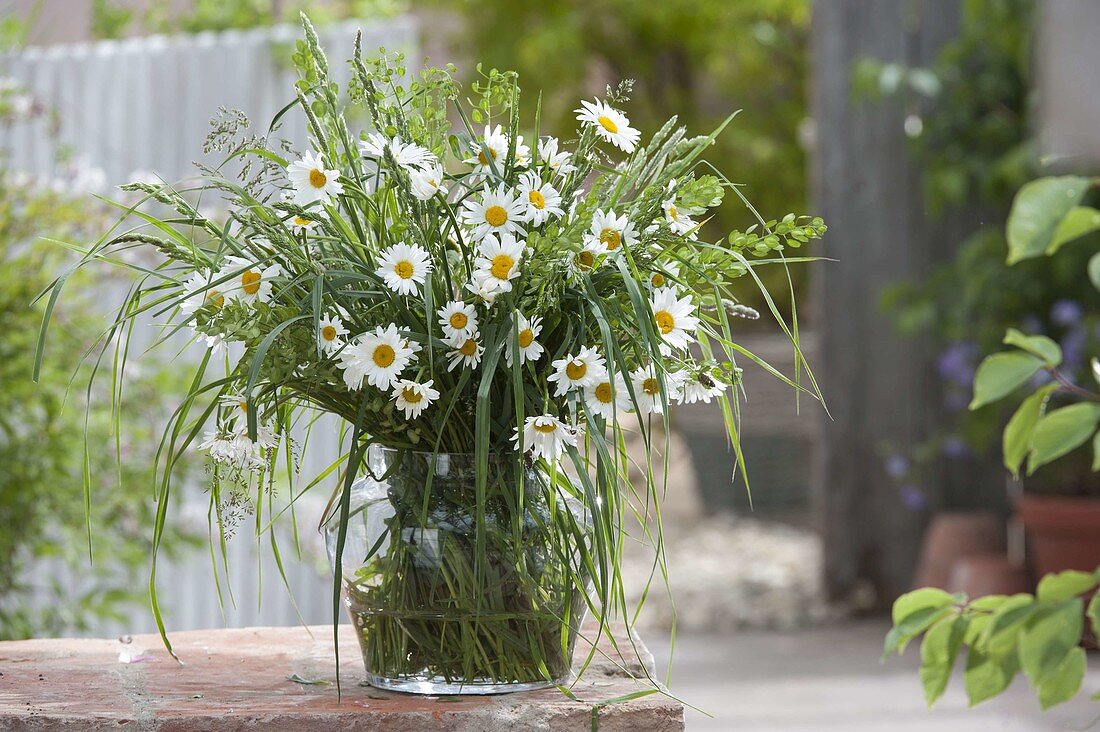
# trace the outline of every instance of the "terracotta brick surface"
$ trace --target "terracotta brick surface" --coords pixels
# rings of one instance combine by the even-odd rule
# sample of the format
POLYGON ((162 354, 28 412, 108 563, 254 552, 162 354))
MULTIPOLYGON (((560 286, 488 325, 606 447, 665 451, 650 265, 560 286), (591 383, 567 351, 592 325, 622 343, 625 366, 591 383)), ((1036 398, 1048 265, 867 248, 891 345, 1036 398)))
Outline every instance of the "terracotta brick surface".
MULTIPOLYGON (((386 692, 359 684, 363 666, 354 636, 343 626, 340 632, 342 695, 338 700, 331 626, 186 631, 169 636, 183 664, 174 661, 154 634, 127 639, 46 639, 0 643, 0 730, 144 730, 181 731, 278 730, 319 732, 323 730, 476 730, 480 732, 527 730, 591 730, 591 704, 570 701, 555 689, 484 697, 425 697, 386 692), (292 679, 330 682, 309 685, 292 679)), ((658 694, 600 708, 599 729, 605 731, 663 732, 683 729, 683 707, 662 695, 658 694)), ((641 660, 613 662, 598 655, 573 691, 588 703, 610 699, 646 688, 617 666, 623 665, 635 674, 653 666, 648 651, 635 638, 641 660)), ((601 643, 601 650, 617 659, 609 644, 601 643)), ((619 647, 631 647, 620 631, 619 647)))

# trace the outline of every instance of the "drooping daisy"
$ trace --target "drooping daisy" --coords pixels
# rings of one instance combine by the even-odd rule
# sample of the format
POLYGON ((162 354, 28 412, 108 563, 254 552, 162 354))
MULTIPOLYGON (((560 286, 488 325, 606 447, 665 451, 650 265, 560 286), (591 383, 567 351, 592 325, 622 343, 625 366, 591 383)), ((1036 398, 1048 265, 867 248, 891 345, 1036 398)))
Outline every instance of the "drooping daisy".
POLYGON ((686 404, 692 404, 699 402, 710 404, 712 399, 722 394, 729 385, 711 376, 707 371, 703 370, 683 378, 680 386, 679 403, 686 404))
POLYGON ((674 262, 663 262, 659 264, 655 263, 655 267, 651 272, 645 284, 652 290, 660 289, 666 287, 674 287, 675 285, 672 279, 679 276, 680 268, 678 263, 674 262))
POLYGON ((578 444, 576 431, 552 415, 527 417, 522 431, 522 443, 518 427, 513 436, 513 441, 517 448, 531 453, 535 459, 543 458, 549 462, 556 462, 564 453, 566 447, 574 447, 578 444))
POLYGON ((586 387, 584 391, 585 401, 589 410, 609 420, 614 418, 616 412, 623 413, 630 411, 631 407, 628 390, 624 379, 621 374, 616 374, 613 380, 608 376, 586 387))
POLYGON ((348 329, 344 326, 340 315, 333 313, 326 313, 319 318, 317 336, 319 346, 324 353, 330 355, 340 349, 344 342, 343 337, 349 333, 348 329))
POLYGON ((522 239, 526 234, 521 224, 525 219, 526 204, 515 196, 513 192, 500 186, 494 190, 486 186, 479 200, 471 198, 464 201, 461 216, 462 222, 471 228, 473 238, 479 240, 491 235, 509 234, 522 239))
POLYGON ((687 236, 691 239, 695 239, 698 223, 687 214, 676 207, 676 202, 675 195, 665 200, 662 205, 662 209, 665 215, 665 220, 669 227, 674 233, 687 236))
POLYGON ((581 274, 592 270, 599 266, 601 259, 606 253, 606 247, 595 237, 588 235, 583 238, 583 245, 581 250, 573 254, 569 261, 569 270, 575 274, 581 274))
POLYGON ((211 284, 222 277, 225 273, 213 272, 204 273, 194 272, 185 285, 184 290, 187 295, 180 303, 181 310, 185 313, 191 313, 206 304, 210 304, 217 308, 223 307, 225 300, 225 291, 232 286, 232 281, 215 285, 211 284))
MULTIPOLYGON (((537 316, 529 320, 521 313, 516 312, 518 334, 517 338, 521 365, 529 361, 534 362, 539 360, 545 349, 537 340, 542 330, 541 319, 537 316)), ((506 360, 509 366, 513 364, 512 348, 510 344, 506 349, 505 354, 506 360)))
POLYGON ((434 380, 430 380, 422 384, 409 380, 400 380, 393 387, 393 398, 397 407, 403 410, 407 419, 415 419, 433 402, 440 397, 440 393, 432 387, 434 380))
POLYGON ((659 350, 667 355, 672 349, 683 350, 694 340, 689 334, 695 332, 700 320, 694 315, 694 307, 691 294, 678 298, 674 288, 666 287, 655 290, 650 299, 650 306, 654 316, 654 321, 663 341, 659 350))
POLYGON ((473 279, 487 289, 502 292, 509 292, 512 288, 512 280, 519 276, 521 260, 525 251, 525 244, 508 235, 499 237, 487 236, 479 245, 478 256, 474 261, 473 279))
MULTIPOLYGON (((497 125, 491 129, 487 124, 484 129, 484 134, 481 140, 476 140, 471 143, 471 155, 463 161, 474 166, 473 174, 478 175, 489 175, 494 165, 499 173, 502 169, 510 146, 510 141, 507 135, 502 132, 501 126, 497 125)), ((529 147, 523 143, 523 136, 518 136, 516 140, 515 159, 518 167, 525 165, 530 155, 529 147)))
POLYGON ((590 234, 597 239, 605 248, 607 252, 616 252, 622 245, 631 246, 636 242, 637 238, 635 228, 626 215, 617 216, 612 209, 605 211, 598 210, 594 213, 590 227, 590 234))
POLYGON ((240 393, 228 393, 219 397, 218 402, 224 406, 230 407, 234 410, 230 418, 234 419, 238 416, 246 417, 249 411, 248 400, 246 396, 240 393))
POLYGON ((611 107, 599 99, 594 102, 581 101, 581 108, 574 110, 577 114, 576 120, 592 125, 598 136, 611 143, 628 154, 633 152, 640 137, 640 131, 631 127, 628 118, 621 112, 611 107))
POLYGON ((607 373, 604 357, 594 348, 583 346, 576 355, 569 354, 564 358, 556 360, 552 362, 554 373, 549 376, 548 381, 556 383, 555 396, 562 396, 571 389, 578 388, 584 388, 594 384, 605 378, 607 373))
POLYGON ((212 335, 204 335, 205 346, 210 352, 212 356, 216 356, 226 349, 227 337, 225 333, 219 333, 212 335))
POLYGON ((232 274, 233 278, 227 282, 226 298, 249 305, 259 302, 268 302, 271 298, 273 287, 273 280, 282 274, 281 267, 277 264, 272 264, 266 267, 253 263, 246 259, 232 256, 227 258, 227 263, 224 269, 226 274, 232 274))
POLYGON ((467 304, 460 300, 455 300, 448 303, 438 311, 438 321, 442 328, 446 339, 451 340, 461 337, 466 337, 478 331, 478 323, 476 311, 473 304, 467 304))
POLYGON ((538 144, 538 151, 539 157, 549 168, 555 174, 563 177, 575 171, 577 167, 572 164, 572 154, 566 151, 559 151, 559 140, 554 137, 547 137, 540 140, 538 144))
POLYGON ((561 196, 555 188, 548 183, 543 183, 536 172, 527 172, 521 178, 518 187, 520 200, 526 203, 525 215, 528 222, 537 226, 545 222, 552 216, 556 218, 560 217, 565 213, 561 207, 561 196))
POLYGON ((409 171, 412 194, 419 200, 424 201, 429 200, 441 192, 446 197, 448 189, 443 185, 444 177, 444 172, 441 166, 436 163, 417 170, 409 171))
POLYGON ((348 388, 352 390, 361 389, 364 379, 370 384, 381 389, 390 389, 399 378, 401 373, 409 364, 417 349, 411 346, 394 323, 384 328, 379 326, 373 331, 361 335, 341 351, 338 366, 344 370, 343 377, 348 388))
POLYGON ((485 348, 478 341, 479 333, 475 332, 466 336, 458 336, 448 342, 452 349, 448 355, 449 362, 447 371, 451 371, 461 365, 474 369, 479 364, 485 348))
POLYGON ((635 370, 631 374, 632 383, 640 414, 663 414, 665 402, 672 403, 679 395, 679 382, 675 374, 658 374, 654 366, 650 365, 635 370))
POLYGON ((290 218, 288 222, 293 231, 299 233, 307 231, 316 224, 316 220, 299 215, 297 215, 290 218))
POLYGON ((391 290, 402 295, 415 295, 433 268, 427 251, 417 245, 411 245, 401 242, 380 252, 378 258, 378 266, 375 272, 391 290))
POLYGON ((326 168, 323 158, 320 154, 309 151, 300 160, 290 163, 287 167, 287 174, 293 189, 293 199, 296 204, 304 206, 317 201, 328 203, 332 196, 337 196, 343 193, 342 184, 337 180, 340 174, 338 170, 326 168))
POLYGON ((438 163, 438 159, 430 150, 412 142, 404 143, 397 135, 388 140, 379 133, 371 133, 366 140, 360 141, 359 146, 360 153, 365 157, 375 159, 383 158, 387 149, 398 165, 409 171, 433 165, 438 163))
POLYGON ((497 296, 502 291, 493 283, 486 279, 477 279, 475 278, 466 284, 465 289, 475 296, 491 306, 497 296))

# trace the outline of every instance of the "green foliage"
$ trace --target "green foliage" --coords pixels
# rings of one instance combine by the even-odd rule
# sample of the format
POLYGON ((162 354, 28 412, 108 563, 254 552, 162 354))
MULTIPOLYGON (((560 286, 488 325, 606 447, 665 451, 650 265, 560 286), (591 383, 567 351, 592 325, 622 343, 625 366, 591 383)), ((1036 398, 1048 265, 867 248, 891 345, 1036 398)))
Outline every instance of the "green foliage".
POLYGON ((1093 573, 1069 571, 1043 577, 1036 595, 988 596, 969 601, 965 595, 952 595, 929 587, 903 595, 894 604, 892 629, 886 639, 884 656, 903 652, 907 642, 922 635, 920 676, 928 705, 932 706, 945 692, 958 656, 965 648, 967 656, 963 681, 971 706, 1001 694, 1021 670, 1028 679, 1043 709, 1072 699, 1082 686, 1085 670, 1085 652, 1080 646, 1086 615, 1094 634, 1100 634, 1100 594, 1094 594, 1086 610, 1082 596, 1095 591, 1100 583, 1100 567, 1093 573))
MULTIPOLYGON (((30 188, 24 179, 0 174, 0 341, 0 527, 0 640, 87 630, 98 620, 119 617, 124 606, 146 600, 139 574, 147 565, 148 527, 155 510, 149 489, 154 424, 163 417, 165 390, 173 388, 174 378, 147 360, 129 367, 134 377, 126 393, 124 418, 117 424, 112 415, 110 395, 97 391, 88 412, 84 389, 67 387, 86 349, 98 339, 104 319, 97 305, 109 280, 78 274, 69 282, 73 298, 54 311, 56 335, 38 385, 30 380, 43 307, 29 304, 50 283, 51 275, 66 263, 60 249, 32 245, 40 235, 78 241, 105 224, 105 212, 82 199, 30 188), (40 563, 49 559, 69 568, 77 583, 64 586, 42 572, 40 563), (83 495, 85 461, 93 478, 90 496, 83 495), (95 562, 88 563, 90 538, 95 562)), ((178 552, 189 546, 187 530, 176 530, 178 552)))
POLYGON ((1064 242, 1095 229, 1082 224, 1081 211, 1090 212, 1083 218, 1090 222, 1098 214, 1095 210, 1078 206, 1089 187, 1089 179, 1075 176, 1040 178, 1023 186, 1015 197, 1007 224, 1006 233, 1009 253, 1007 261, 1010 265, 1022 260, 1054 253, 1064 242))

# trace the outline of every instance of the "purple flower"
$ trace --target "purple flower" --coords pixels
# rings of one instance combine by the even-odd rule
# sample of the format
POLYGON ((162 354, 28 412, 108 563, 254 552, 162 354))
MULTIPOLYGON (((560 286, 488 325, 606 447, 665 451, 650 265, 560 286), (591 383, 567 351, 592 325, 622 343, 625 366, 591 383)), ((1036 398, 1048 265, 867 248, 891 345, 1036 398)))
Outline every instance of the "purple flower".
POLYGON ((962 459, 970 456, 970 449, 964 440, 956 436, 950 436, 945 438, 941 446, 942 454, 949 459, 962 459))
POLYGON ((955 342, 948 346, 940 355, 937 361, 937 370, 941 378, 952 383, 968 386, 972 383, 975 371, 975 362, 979 354, 977 344, 970 342, 955 342))
POLYGON ((927 505, 927 498, 923 491, 913 486, 904 486, 899 491, 899 496, 904 506, 911 510, 923 510, 927 505))
POLYGON ((969 393, 957 389, 953 389, 944 394, 944 405, 950 411, 955 412, 959 412, 967 409, 971 399, 969 393))
POLYGON ((1084 360, 1087 335, 1084 328, 1076 327, 1068 331, 1063 337, 1060 345, 1063 353, 1063 370, 1068 373, 1074 372, 1083 364, 1084 360))
POLYGON ((887 457, 884 462, 884 466, 885 470, 889 476, 895 479, 901 479, 909 472, 909 461, 903 454, 895 453, 887 457))
POLYGON ((1068 327, 1079 323, 1083 316, 1083 308, 1078 302, 1067 299, 1061 299, 1053 303, 1050 314, 1050 320, 1055 324, 1062 327, 1068 327))

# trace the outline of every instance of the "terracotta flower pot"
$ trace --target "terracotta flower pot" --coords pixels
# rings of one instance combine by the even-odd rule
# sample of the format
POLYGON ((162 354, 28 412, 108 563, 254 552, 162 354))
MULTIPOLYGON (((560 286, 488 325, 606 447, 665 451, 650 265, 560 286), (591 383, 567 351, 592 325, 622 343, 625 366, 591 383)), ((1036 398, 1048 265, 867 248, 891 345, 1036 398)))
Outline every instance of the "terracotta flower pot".
POLYGON ((943 511, 935 514, 924 536, 920 558, 916 573, 916 587, 946 587, 950 581, 954 563, 961 558, 973 555, 1003 553, 1005 549, 1004 528, 1003 522, 993 511, 943 511))
POLYGON ((1037 578, 1049 573, 1072 569, 1091 572, 1100 566, 1100 498, 1087 498, 1023 494, 1017 504, 1017 513, 1024 525, 1030 543, 1031 566, 1037 578))

